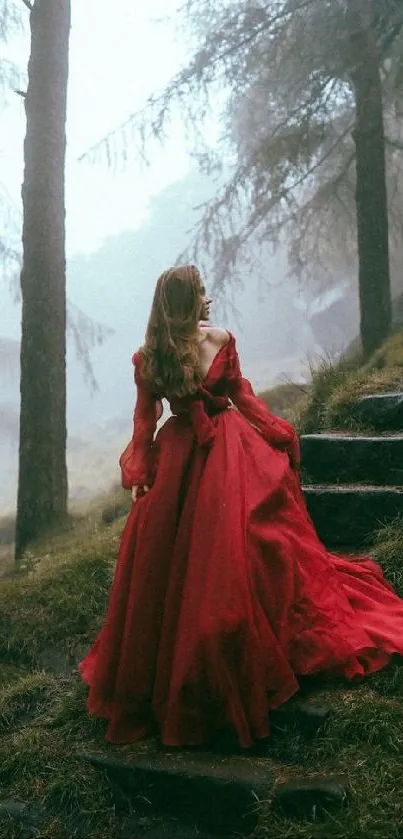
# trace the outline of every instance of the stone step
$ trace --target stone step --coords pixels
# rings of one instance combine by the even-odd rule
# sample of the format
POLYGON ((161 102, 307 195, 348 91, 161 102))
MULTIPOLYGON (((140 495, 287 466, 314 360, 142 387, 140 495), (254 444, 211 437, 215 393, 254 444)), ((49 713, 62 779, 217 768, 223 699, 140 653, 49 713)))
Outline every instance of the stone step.
POLYGON ((320 538, 327 546, 335 550, 354 547, 358 548, 369 544, 374 533, 383 523, 390 521, 396 516, 403 513, 403 489, 375 486, 331 485, 304 485, 303 490, 309 512, 320 538))
POLYGON ((383 436, 366 436, 337 433, 303 435, 300 440, 303 474, 308 483, 361 483, 386 486, 403 486, 403 434, 383 436))
POLYGON ((197 830, 209 831, 218 836, 240 835, 247 836, 256 828, 262 803, 270 798, 274 790, 275 776, 272 764, 267 758, 252 758, 247 756, 227 758, 215 755, 181 750, 173 753, 151 749, 146 754, 126 751, 126 747, 120 747, 119 758, 112 747, 107 755, 80 753, 77 757, 104 771, 112 782, 117 785, 131 800, 135 808, 147 814, 178 814, 187 821, 188 836, 193 835, 192 823, 197 830))
MULTIPOLYGON (((276 764, 268 757, 229 756, 218 759, 216 754, 177 750, 173 753, 160 752, 148 742, 143 744, 143 752, 136 750, 136 746, 110 747, 103 754, 77 753, 77 758, 104 772, 109 780, 117 808, 131 801, 132 813, 130 821, 131 835, 148 839, 192 839, 216 839, 224 837, 239 839, 249 836, 257 827, 262 810, 262 804, 269 805, 271 810, 290 819, 304 819, 342 807, 347 802, 350 791, 347 777, 316 774, 312 777, 303 772, 299 778, 294 772, 287 782, 287 767, 276 764), (280 779, 274 776, 280 769, 280 779)), ((285 727, 282 737, 293 736, 292 731, 285 727)))
POLYGON ((398 431, 403 429, 403 392, 388 392, 369 395, 360 398, 357 402, 351 409, 351 413, 352 417, 365 427, 372 428, 378 431, 398 431))
POLYGON ((348 776, 344 775, 339 776, 315 777, 308 777, 302 780, 290 781, 277 786, 273 809, 282 812, 282 814, 291 819, 317 818, 321 813, 327 814, 336 808, 345 807, 351 794, 348 776))

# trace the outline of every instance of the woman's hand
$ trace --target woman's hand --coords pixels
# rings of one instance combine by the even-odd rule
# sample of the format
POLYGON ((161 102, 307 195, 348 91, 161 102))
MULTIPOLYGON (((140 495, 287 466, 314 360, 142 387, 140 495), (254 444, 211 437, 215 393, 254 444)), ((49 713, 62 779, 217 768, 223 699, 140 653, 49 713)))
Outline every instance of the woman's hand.
POLYGON ((132 500, 135 504, 138 498, 143 496, 144 495, 149 491, 149 487, 146 485, 142 486, 138 485, 133 485, 132 490, 132 500))

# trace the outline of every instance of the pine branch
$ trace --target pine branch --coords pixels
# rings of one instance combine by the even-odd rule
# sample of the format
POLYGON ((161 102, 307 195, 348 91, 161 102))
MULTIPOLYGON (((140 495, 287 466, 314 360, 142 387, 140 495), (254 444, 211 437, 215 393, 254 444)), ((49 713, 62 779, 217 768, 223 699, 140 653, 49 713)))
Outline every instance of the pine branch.
MULTIPOLYGON (((159 109, 159 113, 155 120, 149 120, 152 124, 152 133, 157 134, 154 126, 158 124, 162 128, 173 102, 179 100, 184 90, 189 88, 192 81, 201 89, 206 71, 213 72, 224 62, 249 45, 260 35, 268 32, 274 26, 290 18, 291 12, 288 7, 272 15, 262 23, 257 24, 247 35, 237 40, 235 44, 222 48, 223 37, 215 37, 214 46, 219 44, 221 48, 214 52, 208 47, 208 39, 197 52, 190 64, 173 78, 161 94, 150 96, 143 108, 130 114, 126 120, 85 151, 79 158, 80 162, 91 157, 103 148, 107 150, 110 143, 116 136, 125 134, 126 129, 131 128, 136 124, 141 126, 143 120, 149 118, 151 109, 159 109)), ((316 0, 299 0, 292 10, 292 14, 302 11, 312 5, 316 0)), ((142 136, 142 145, 145 146, 145 137, 144 132, 140 126, 139 132, 142 136)))

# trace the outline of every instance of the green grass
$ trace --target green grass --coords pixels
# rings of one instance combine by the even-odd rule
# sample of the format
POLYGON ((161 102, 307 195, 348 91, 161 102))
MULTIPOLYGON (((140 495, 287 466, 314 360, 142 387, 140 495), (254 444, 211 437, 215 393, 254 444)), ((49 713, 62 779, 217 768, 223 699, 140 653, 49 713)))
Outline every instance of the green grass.
POLYGON ((107 596, 117 552, 118 541, 121 525, 118 523, 110 528, 71 536, 71 543, 66 535, 61 544, 47 546, 46 552, 27 556, 31 571, 11 579, 3 578, 0 582, 0 660, 25 665, 38 664, 40 652, 46 647, 58 646, 65 654, 72 654, 79 646, 87 643, 89 636, 100 622, 105 609, 107 596))
POLYGON ((403 598, 403 515, 390 523, 383 526, 375 535, 373 549, 373 553, 376 559, 381 566, 387 579, 393 586, 401 598, 403 598))
POLYGON ((301 411, 306 407, 309 397, 310 385, 306 384, 302 385, 291 382, 284 382, 270 389, 260 392, 259 396, 268 406, 273 413, 286 419, 292 422, 296 414, 301 411))
MULTIPOLYGON (((36 547, 28 558, 29 570, 19 576, 0 579, 0 780, 1 798, 24 800, 41 809, 40 836, 44 839, 117 839, 137 835, 129 829, 133 814, 130 803, 113 789, 102 772, 82 762, 76 755, 82 751, 104 753, 108 750, 104 740, 105 723, 88 717, 85 707, 86 691, 75 670, 58 673, 41 666, 41 653, 50 647, 68 662, 69 652, 75 656, 95 638, 104 613, 123 520, 105 525, 102 504, 70 532, 36 547)), ((255 839, 367 839, 402 838, 403 812, 403 668, 396 662, 380 673, 351 688, 340 682, 318 685, 316 697, 326 699, 333 708, 332 718, 323 734, 308 742, 292 729, 274 740, 270 756, 279 780, 321 774, 347 774, 352 792, 348 807, 324 817, 292 821, 272 812, 268 801, 259 823, 255 839)), ((376 534, 375 553, 389 579, 403 596, 403 520, 398 520, 376 534)), ((0 835, 13 839, 24 839, 23 827, 16 822, 0 820, 0 835)), ((143 743, 123 748, 124 755, 143 750, 143 743)))
MULTIPOLYGON (((86 689, 75 671, 74 663, 94 639, 101 625, 116 559, 123 520, 118 520, 111 526, 104 525, 104 512, 114 506, 115 498, 113 493, 105 505, 102 501, 92 505, 86 517, 80 515, 75 528, 38 545, 27 555, 25 572, 0 579, 0 786, 2 798, 22 800, 40 809, 40 836, 44 839, 82 839, 107 839, 121 836, 129 814, 127 807, 117 819, 115 796, 104 775, 75 757, 81 750, 98 751, 105 748, 105 723, 88 717, 85 706, 86 689), (50 664, 62 663, 62 674, 41 667, 41 658, 51 650, 50 664)), ((15 839, 24 839, 26 828, 21 824, 0 816, 0 835, 15 839)))
POLYGON ((311 366, 311 389, 308 401, 300 413, 298 424, 299 432, 307 434, 326 429, 326 421, 325 417, 328 403, 333 393, 337 390, 345 387, 349 379, 359 368, 359 361, 354 359, 346 361, 342 360, 335 363, 329 358, 322 358, 316 364, 311 366))
POLYGON ((359 430, 359 426, 352 416, 352 407, 360 397, 369 394, 403 389, 403 332, 399 331, 392 335, 368 361, 364 363, 359 355, 353 355, 334 361, 330 358, 323 358, 311 366, 311 386, 308 398, 296 418, 296 423, 300 432, 307 434, 320 431, 341 430, 359 430))
POLYGON ((99 747, 102 731, 85 716, 85 691, 70 678, 53 677, 49 674, 33 673, 20 678, 13 686, 0 692, 0 707, 1 719, 7 728, 0 740, 0 787, 7 790, 7 797, 30 802, 40 807, 45 816, 41 825, 40 837, 92 836, 102 837, 115 836, 114 827, 115 815, 112 790, 103 775, 77 759, 76 752, 83 748, 99 747))
POLYGON ((87 529, 90 522, 95 527, 99 524, 110 524, 128 513, 130 508, 131 501, 130 494, 119 486, 116 486, 108 492, 97 496, 89 502, 85 504, 81 502, 73 506, 72 511, 76 522, 82 522, 87 529))
POLYGON ((335 688, 323 691, 322 698, 332 703, 333 717, 324 734, 309 744, 297 735, 285 742, 280 742, 272 752, 277 762, 286 761, 287 765, 282 779, 320 775, 346 775, 350 790, 348 806, 321 818, 312 817, 296 821, 268 813, 259 830, 260 837, 268 839, 339 839, 383 839, 387 836, 396 839, 401 836, 401 826, 403 822, 403 802, 399 793, 403 780, 403 741, 402 734, 403 712, 402 702, 393 698, 385 699, 366 686, 351 690, 335 688))

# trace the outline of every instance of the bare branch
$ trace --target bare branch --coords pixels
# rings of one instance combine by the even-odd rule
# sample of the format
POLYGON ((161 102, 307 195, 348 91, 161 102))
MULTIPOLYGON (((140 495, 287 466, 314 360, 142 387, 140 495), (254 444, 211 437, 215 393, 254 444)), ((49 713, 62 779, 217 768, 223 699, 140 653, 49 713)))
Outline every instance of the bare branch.
MULTIPOLYGON (((188 66, 171 80, 161 94, 149 97, 144 107, 133 113, 119 126, 106 134, 101 140, 90 147, 79 157, 79 162, 90 158, 105 149, 109 166, 110 164, 109 144, 118 136, 124 136, 128 130, 137 127, 142 143, 138 154, 144 154, 145 141, 152 136, 162 136, 166 120, 170 113, 175 102, 181 102, 183 96, 190 93, 192 83, 199 91, 207 83, 212 83, 216 68, 220 68, 228 58, 232 57, 254 42, 256 38, 296 12, 301 11, 313 4, 316 0, 296 0, 292 9, 288 9, 288 3, 280 12, 265 19, 264 23, 259 23, 243 37, 237 39, 235 43, 224 49, 220 48, 225 39, 225 32, 215 32, 213 43, 207 38, 188 66), (146 135, 143 121, 150 118, 151 131, 146 135), (157 113, 154 118, 152 114, 156 109, 157 113)), ((226 22, 226 27, 238 21, 238 14, 231 20, 226 22)))
MULTIPOLYGON (((319 217, 330 197, 334 199, 336 191, 354 160, 354 153, 350 150, 346 160, 342 154, 342 162, 336 174, 327 176, 323 185, 318 184, 311 197, 310 193, 305 197, 301 191, 338 151, 351 134, 353 123, 349 121, 331 142, 329 137, 309 164, 303 167, 298 176, 289 177, 285 175, 284 180, 277 184, 275 173, 272 182, 268 171, 263 178, 264 163, 262 155, 257 150, 252 167, 249 161, 238 165, 231 179, 223 186, 214 200, 204 207, 204 213, 195 233, 194 243, 187 256, 200 262, 200 254, 204 251, 210 252, 213 245, 215 282, 214 294, 219 296, 223 292, 229 273, 233 278, 237 263, 249 258, 247 251, 253 249, 253 242, 276 242, 282 230, 293 227, 294 232, 300 226, 302 239, 313 225, 315 212, 319 217), (242 203, 241 194, 245 195, 250 208, 245 216, 245 207, 242 203), (259 184, 258 192, 254 187, 254 176, 259 184)), ((279 159, 276 152, 273 159, 279 159)))
POLYGON ((394 149, 401 151, 403 151, 403 142, 387 136, 386 135, 385 140, 386 145, 394 149))
MULTIPOLYGON (((149 156, 148 141, 164 139, 169 119, 177 106, 187 130, 189 126, 194 145, 192 155, 203 172, 219 174, 221 185, 213 201, 199 208, 201 216, 190 253, 199 262, 207 256, 213 261, 217 293, 238 276, 238 266, 253 258, 254 245, 264 242, 274 246, 288 234, 291 259, 300 262, 299 274, 313 269, 300 258, 304 247, 306 253, 316 250, 318 265, 331 252, 333 263, 354 250, 354 225, 355 147, 351 137, 354 120, 354 93, 351 75, 360 58, 351 49, 351 26, 347 25, 344 2, 316 0, 226 0, 186 0, 184 10, 198 45, 189 64, 174 77, 162 93, 150 97, 143 109, 131 115, 126 122, 81 156, 81 160, 102 154, 109 164, 118 153, 115 143, 120 139, 125 157, 128 144, 135 144, 135 155, 149 156), (202 137, 203 126, 216 90, 227 96, 222 109, 222 134, 217 149, 211 150, 202 137), (339 247, 348 237, 348 246, 339 247), (229 160, 236 160, 230 169, 229 160)), ((397 115, 394 74, 384 65, 385 108, 393 103, 397 115)), ((375 28, 380 41, 395 23, 386 7, 375 28)), ((400 42, 394 37, 394 67, 401 59, 400 42)), ((399 140, 392 147, 402 150, 399 140)), ((393 128, 391 132, 393 138, 400 133, 393 128)), ((391 189, 392 200, 399 202, 391 189)))
POLYGON ((91 349, 104 344, 105 340, 115 333, 113 329, 90 318, 81 310, 70 302, 68 302, 67 315, 67 334, 72 336, 73 341, 77 358, 82 365, 84 374, 84 379, 91 392, 98 390, 98 384, 95 376, 90 354, 91 349))

